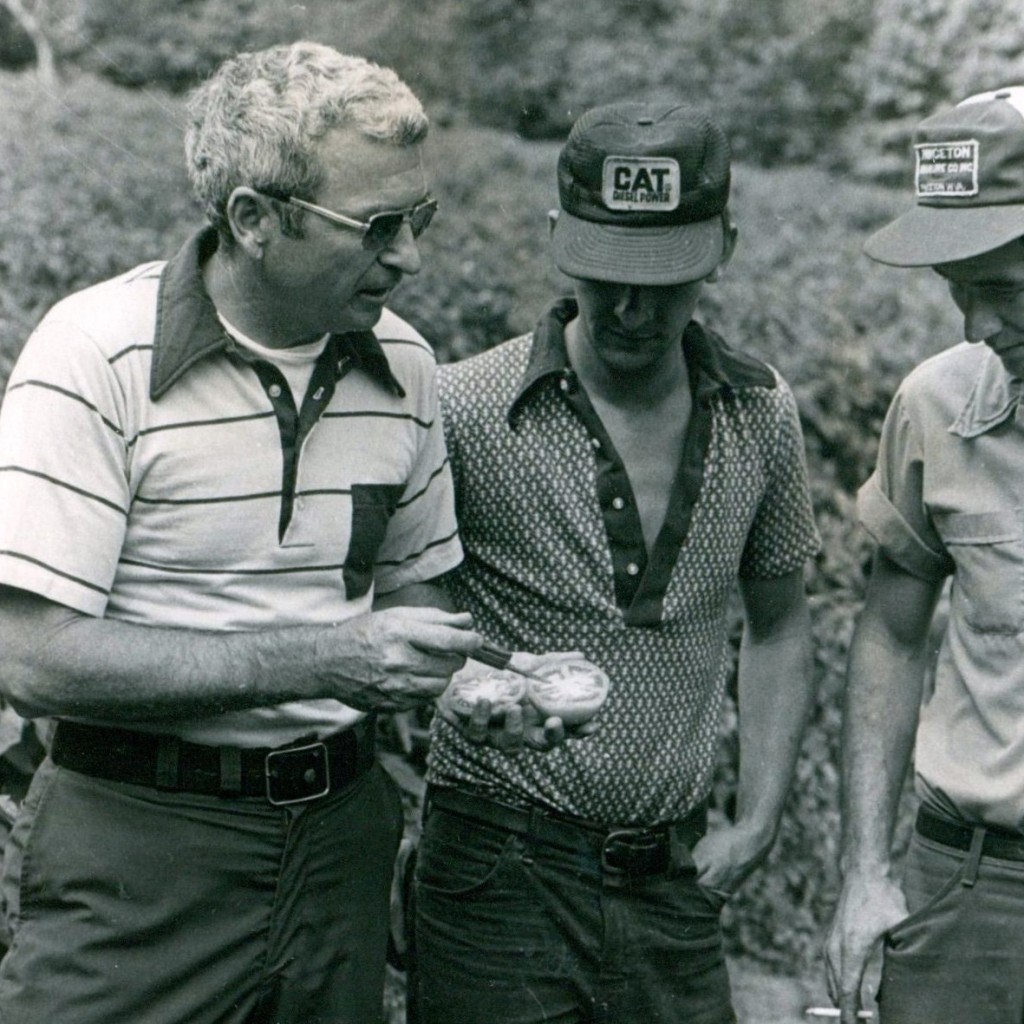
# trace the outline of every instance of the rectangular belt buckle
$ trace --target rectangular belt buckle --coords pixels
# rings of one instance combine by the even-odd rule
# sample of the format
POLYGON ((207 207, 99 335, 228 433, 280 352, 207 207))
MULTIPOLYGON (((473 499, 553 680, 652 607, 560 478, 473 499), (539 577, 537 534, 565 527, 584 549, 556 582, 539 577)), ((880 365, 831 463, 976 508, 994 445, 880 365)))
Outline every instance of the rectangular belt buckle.
POLYGON ((601 867, 607 873, 613 875, 636 874, 636 861, 639 855, 644 858, 650 857, 659 847, 659 837, 648 829, 617 829, 608 833, 603 842, 601 850, 601 867))
POLYGON ((322 798, 330 792, 330 776, 328 750, 324 742, 314 742, 307 745, 271 751, 265 756, 265 768, 266 796, 269 803, 275 806, 284 806, 322 798))

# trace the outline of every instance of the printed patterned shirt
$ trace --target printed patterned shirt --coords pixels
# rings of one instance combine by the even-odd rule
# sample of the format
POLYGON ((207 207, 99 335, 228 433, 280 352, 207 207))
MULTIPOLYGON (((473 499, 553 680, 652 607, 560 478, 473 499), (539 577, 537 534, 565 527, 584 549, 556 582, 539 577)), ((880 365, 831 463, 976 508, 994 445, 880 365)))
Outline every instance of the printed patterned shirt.
MULTIPOLYGON (((460 561, 449 470, 437 402, 434 356, 425 341, 401 319, 386 311, 374 331, 332 336, 317 362, 303 401, 296 402, 280 369, 231 341, 202 285, 201 265, 217 244, 209 230, 192 239, 170 262, 149 264, 69 297, 53 308, 30 338, 11 377, 0 415, 0 583, 30 591, 92 616, 171 628, 236 631, 338 622, 369 610, 374 594, 439 576, 460 561)), ((239 711, 176 725, 174 731, 194 742, 273 746, 313 731, 325 735, 353 723, 361 713, 330 699, 239 711)))
POLYGON ((665 523, 649 558, 624 467, 567 360, 562 328, 576 313, 575 303, 564 299, 528 335, 439 371, 441 401, 466 561, 448 577, 455 601, 472 611, 477 628, 494 641, 515 649, 539 651, 577 649, 606 670, 613 683, 599 732, 546 753, 527 751, 515 758, 468 742, 445 722, 435 721, 428 777, 433 784, 470 789, 514 805, 540 804, 558 812, 611 824, 651 824, 679 819, 706 799, 710 786, 728 662, 727 651, 728 603, 738 577, 772 579, 800 568, 817 548, 795 401, 785 383, 767 366, 729 349, 719 338, 692 321, 682 338, 695 401, 665 523))

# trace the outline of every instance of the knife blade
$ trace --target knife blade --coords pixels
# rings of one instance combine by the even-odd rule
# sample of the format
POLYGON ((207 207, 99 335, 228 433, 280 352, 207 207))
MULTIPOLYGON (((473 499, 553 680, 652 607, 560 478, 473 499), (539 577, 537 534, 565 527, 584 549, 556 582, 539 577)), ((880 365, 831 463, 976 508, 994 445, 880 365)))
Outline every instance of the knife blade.
POLYGON ((485 642, 471 657, 494 668, 511 671, 522 676, 542 682, 548 682, 545 678, 535 673, 513 667, 510 662, 515 653, 489 641, 485 642))

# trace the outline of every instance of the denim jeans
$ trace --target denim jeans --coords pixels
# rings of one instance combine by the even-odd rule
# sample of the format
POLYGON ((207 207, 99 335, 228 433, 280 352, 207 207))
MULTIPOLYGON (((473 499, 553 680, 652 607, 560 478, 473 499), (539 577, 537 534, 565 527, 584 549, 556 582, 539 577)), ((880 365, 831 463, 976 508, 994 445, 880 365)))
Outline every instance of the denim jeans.
POLYGON ((974 866, 968 853, 914 835, 908 856, 904 886, 910 914, 886 935, 878 1013, 882 1024, 1021 1024, 1024 1019, 1024 863, 984 857, 974 866))
POLYGON ((696 883, 693 865, 615 886, 602 877, 599 841, 581 829, 577 841, 556 846, 531 839, 436 808, 425 822, 418 858, 415 888, 415 968, 409 976, 415 1024, 590 1024, 732 1024, 734 1020, 719 925, 720 903, 696 883))

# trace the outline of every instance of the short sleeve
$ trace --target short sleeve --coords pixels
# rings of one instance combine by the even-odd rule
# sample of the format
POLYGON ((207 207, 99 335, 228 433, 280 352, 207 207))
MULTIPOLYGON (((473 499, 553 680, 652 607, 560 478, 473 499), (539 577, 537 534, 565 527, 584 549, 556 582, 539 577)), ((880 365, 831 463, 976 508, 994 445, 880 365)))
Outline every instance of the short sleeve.
POLYGON ((388 593, 410 584, 424 582, 448 572, 461 562, 462 552, 456 523, 452 476, 446 448, 436 386, 433 360, 421 359, 414 389, 409 395, 416 408, 415 417, 421 427, 420 438, 413 467, 400 500, 389 523, 387 533, 379 553, 375 571, 375 585, 378 593, 388 593))
POLYGON ((954 566, 932 522, 923 498, 924 465, 920 431, 907 406, 902 389, 894 398, 884 422, 875 471, 858 493, 858 515, 864 527, 885 554, 909 573, 927 580, 939 580, 952 573, 954 566))
POLYGON ((785 381, 777 377, 777 386, 770 399, 775 403, 774 429, 769 438, 769 448, 766 454, 766 486, 747 540, 740 565, 740 577, 754 579, 770 579, 785 575, 799 568, 819 550, 820 541, 814 520, 808 480, 804 443, 794 396, 785 381))
POLYGON ((35 593, 89 615, 103 616, 123 544, 130 501, 127 466, 129 442, 125 435, 123 394, 108 360, 92 340, 76 326, 51 314, 30 338, 12 374, 0 413, 0 583, 35 593))

